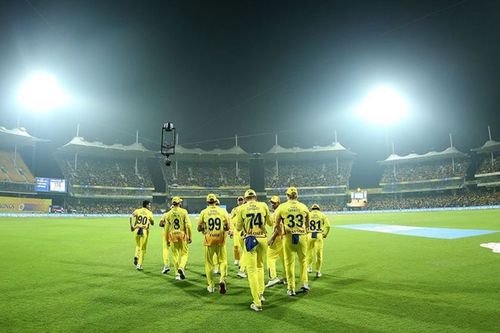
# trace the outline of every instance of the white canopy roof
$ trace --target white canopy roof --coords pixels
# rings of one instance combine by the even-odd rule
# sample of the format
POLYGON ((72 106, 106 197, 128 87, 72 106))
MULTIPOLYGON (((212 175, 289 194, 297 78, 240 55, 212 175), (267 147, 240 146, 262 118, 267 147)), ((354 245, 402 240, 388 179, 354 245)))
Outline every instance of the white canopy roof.
POLYGON ((395 154, 391 154, 389 157, 382 161, 378 161, 379 164, 384 165, 396 163, 403 163, 401 162, 413 163, 425 161, 453 158, 464 158, 468 157, 468 155, 459 151, 459 150, 454 147, 449 147, 444 150, 440 152, 433 151, 423 154, 417 154, 413 153, 403 156, 395 154))
POLYGON ((265 159, 299 159, 322 158, 329 158, 336 157, 353 158, 356 154, 347 149, 342 145, 338 141, 326 146, 314 146, 311 148, 305 148, 297 147, 285 148, 276 143, 270 150, 263 154, 265 159), (311 156, 312 153, 315 156, 311 156))
POLYGON ((489 153, 493 152, 500 151, 500 142, 499 142, 492 140, 488 140, 481 147, 473 149, 470 150, 479 153, 489 153))
POLYGON ((19 128, 8 129, 0 125, 0 145, 5 146, 10 146, 19 145, 17 146, 33 145, 40 142, 49 142, 46 140, 35 137, 28 133, 26 129, 21 127, 19 128))
POLYGON ((76 136, 68 143, 58 149, 60 152, 69 153, 77 153, 92 156, 100 156, 104 155, 114 157, 129 157, 133 158, 140 157, 150 157, 155 155, 156 153, 146 148, 140 143, 136 142, 130 145, 117 144, 107 145, 98 141, 90 142, 81 137, 76 136))

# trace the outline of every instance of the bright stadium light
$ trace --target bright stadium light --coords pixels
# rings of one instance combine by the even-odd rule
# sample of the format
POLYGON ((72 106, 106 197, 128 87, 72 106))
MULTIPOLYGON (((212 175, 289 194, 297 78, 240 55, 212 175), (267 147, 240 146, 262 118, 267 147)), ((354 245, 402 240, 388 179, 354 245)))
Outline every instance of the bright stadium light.
POLYGON ((54 76, 45 72, 38 72, 31 75, 20 87, 17 95, 17 99, 21 106, 32 111, 39 112, 47 111, 58 108, 65 105, 68 101, 68 97, 54 76))
POLYGON ((380 125, 389 125, 398 121, 407 115, 408 111, 408 105, 401 95, 396 92, 395 90, 388 86, 380 86, 371 91, 366 97, 358 108, 357 112, 359 116, 368 121, 380 125))

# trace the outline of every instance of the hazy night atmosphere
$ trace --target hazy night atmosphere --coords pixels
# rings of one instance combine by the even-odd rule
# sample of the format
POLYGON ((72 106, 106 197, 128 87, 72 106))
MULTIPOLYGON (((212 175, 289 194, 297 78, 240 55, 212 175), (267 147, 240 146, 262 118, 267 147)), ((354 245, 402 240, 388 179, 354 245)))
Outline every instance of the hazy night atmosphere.
POLYGON ((0 5, 0 224, 5 232, 0 248, 5 266, 0 285, 0 332, 461 332, 497 332, 500 304, 500 74, 500 0, 202 1, 95 1, 1 0, 0 5))

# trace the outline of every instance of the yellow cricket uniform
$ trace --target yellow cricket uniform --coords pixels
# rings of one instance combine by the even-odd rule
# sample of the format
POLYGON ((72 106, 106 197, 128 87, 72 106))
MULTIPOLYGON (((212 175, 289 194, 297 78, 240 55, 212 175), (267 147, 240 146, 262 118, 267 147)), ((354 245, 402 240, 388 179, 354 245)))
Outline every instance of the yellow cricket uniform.
POLYGON ((227 250, 225 244, 225 234, 224 225, 228 220, 227 212, 223 209, 214 205, 215 206, 209 206, 202 211, 199 216, 198 225, 204 224, 205 226, 204 234, 205 256, 205 269, 208 285, 210 288, 214 288, 213 270, 216 264, 214 261, 214 256, 215 254, 219 265, 220 277, 220 282, 225 282, 227 275, 227 250))
MULTIPOLYGON (((284 271, 285 271, 284 251, 283 246, 283 238, 284 232, 282 229, 272 245, 268 247, 267 264, 269 275, 270 281, 278 277, 277 273, 276 264, 278 258, 280 258, 281 263, 284 271)), ((274 215, 271 219, 274 225, 275 220, 274 215)))
POLYGON ((317 272, 321 271, 323 260, 323 236, 328 234, 330 229, 329 221, 325 214, 318 210, 311 210, 309 220, 308 239, 307 261, 308 267, 312 267, 315 256, 316 262, 315 268, 317 272))
POLYGON ((230 223, 231 221, 230 229, 233 234, 233 247, 234 259, 239 261, 239 271, 243 273, 246 269, 246 264, 244 258, 244 254, 243 249, 244 245, 243 243, 243 239, 240 232, 236 231, 235 227, 237 220, 238 211, 241 206, 237 206, 232 209, 230 216, 230 223))
POLYGON ((239 232, 243 231, 244 239, 251 236, 257 239, 258 245, 249 251, 243 245, 244 257, 246 263, 247 273, 253 302, 256 306, 261 307, 260 295, 264 293, 264 261, 267 255, 267 238, 266 225, 272 226, 269 209, 266 203, 255 201, 250 201, 239 207, 235 229, 239 232))
POLYGON ((285 234, 283 240, 284 254, 288 287, 289 290, 295 291, 295 253, 298 257, 300 266, 300 277, 303 284, 308 284, 307 267, 307 227, 309 219, 309 210, 305 205, 296 200, 289 200, 286 202, 281 204, 275 213, 277 219, 281 218, 285 234))
POLYGON ((168 242, 170 242, 174 263, 175 272, 177 272, 179 268, 184 269, 186 265, 188 257, 188 240, 190 240, 192 235, 191 224, 187 210, 183 208, 174 206, 173 208, 162 216, 162 220, 165 224, 165 233, 166 233, 168 242))
POLYGON ((151 225, 154 224, 154 220, 152 212, 146 208, 137 208, 132 214, 132 218, 136 244, 135 257, 138 257, 138 264, 142 266, 147 247, 147 244, 149 236, 149 230, 151 225))

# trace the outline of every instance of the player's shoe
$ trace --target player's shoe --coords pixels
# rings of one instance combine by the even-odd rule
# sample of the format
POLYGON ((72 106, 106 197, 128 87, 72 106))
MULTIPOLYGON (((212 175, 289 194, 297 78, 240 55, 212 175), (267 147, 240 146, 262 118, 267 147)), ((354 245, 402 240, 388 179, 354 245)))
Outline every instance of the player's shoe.
POLYGON ((287 284, 287 279, 285 278, 284 277, 281 281, 282 284, 285 285, 287 284))
POLYGON ((259 298, 261 302, 265 302, 266 300, 263 294, 261 294, 260 293, 259 298))
POLYGON ((260 307, 256 305, 253 303, 251 303, 250 308, 255 311, 258 312, 262 311, 262 307, 260 307))
POLYGON ((175 277, 175 281, 176 280, 180 281, 181 279, 182 278, 178 275, 176 275, 175 277))
POLYGON ((207 287, 207 291, 210 293, 214 293, 214 287, 208 286, 207 287))
POLYGON ((247 278, 247 274, 244 272, 240 271, 237 273, 237 277, 242 278, 247 278))
POLYGON ((167 266, 164 266, 162 272, 160 273, 165 274, 167 274, 170 270, 171 269, 167 266))
POLYGON ((306 292, 310 291, 310 288, 306 282, 304 285, 300 288, 306 292))
POLYGON ((213 274, 219 274, 220 273, 218 268, 214 268, 213 270, 213 274))
POLYGON ((138 257, 134 256, 133 261, 133 265, 136 266, 137 266, 138 262, 138 257))
POLYGON ((322 274, 319 270, 316 274, 317 279, 318 278, 322 276, 322 274))
POLYGON ((239 260, 235 260, 234 263, 235 266, 239 266, 239 262, 240 264, 239 260))
POLYGON ((140 271, 144 269, 143 268, 142 265, 138 264, 136 265, 136 269, 140 271))
POLYGON ((290 296, 295 296, 296 295, 295 291, 288 289, 287 291, 287 295, 290 296))
POLYGON ((312 273, 313 271, 312 267, 308 267, 307 269, 307 273, 312 273))
POLYGON ((221 281, 219 284, 220 290, 220 294, 225 294, 226 292, 226 285, 225 281, 221 281))
POLYGON ((267 288, 271 287, 281 282, 281 280, 277 277, 269 281, 268 282, 265 286, 267 288))
POLYGON ((187 277, 185 277, 185 273, 183 269, 181 268, 179 268, 178 271, 179 274, 181 279, 183 280, 187 277))

